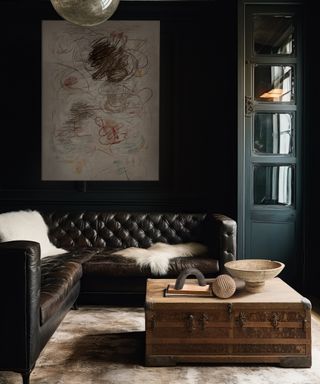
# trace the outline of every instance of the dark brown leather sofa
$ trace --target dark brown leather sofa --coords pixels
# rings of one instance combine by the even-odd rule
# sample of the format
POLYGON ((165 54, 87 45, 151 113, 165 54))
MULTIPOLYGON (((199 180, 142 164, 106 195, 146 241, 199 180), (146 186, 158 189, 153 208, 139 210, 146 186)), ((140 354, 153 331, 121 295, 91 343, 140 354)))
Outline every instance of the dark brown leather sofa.
POLYGON ((209 248, 208 255, 204 256, 177 258, 170 260, 169 271, 165 277, 176 278, 184 268, 197 268, 208 278, 224 272, 224 262, 236 259, 236 221, 221 214, 156 213, 52 212, 42 214, 49 228, 49 237, 56 246, 67 249, 69 253, 40 259, 40 247, 38 243, 29 241, 15 241, 0 243, 1 268, 0 273, 0 290, 2 294, 2 307, 0 321, 0 370, 18 372, 22 374, 24 384, 29 383, 30 374, 40 353, 68 311, 76 302, 88 304, 107 303, 120 304, 124 299, 127 304, 137 298, 142 304, 145 293, 146 278, 160 278, 150 272, 149 266, 141 269, 133 260, 111 255, 115 250, 130 247, 138 247, 147 248, 158 241, 173 244, 191 242, 201 242, 209 248))

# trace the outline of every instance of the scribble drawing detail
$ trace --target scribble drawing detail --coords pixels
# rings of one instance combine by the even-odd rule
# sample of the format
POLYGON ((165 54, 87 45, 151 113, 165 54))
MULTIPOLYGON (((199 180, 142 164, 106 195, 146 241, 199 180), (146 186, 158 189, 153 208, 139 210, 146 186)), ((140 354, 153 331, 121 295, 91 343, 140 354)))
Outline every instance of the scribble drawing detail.
POLYGON ((87 29, 75 26, 63 21, 44 21, 43 26, 43 116, 42 176, 44 180, 158 180, 159 152, 158 144, 159 130, 159 22, 110 21, 105 25, 87 29))

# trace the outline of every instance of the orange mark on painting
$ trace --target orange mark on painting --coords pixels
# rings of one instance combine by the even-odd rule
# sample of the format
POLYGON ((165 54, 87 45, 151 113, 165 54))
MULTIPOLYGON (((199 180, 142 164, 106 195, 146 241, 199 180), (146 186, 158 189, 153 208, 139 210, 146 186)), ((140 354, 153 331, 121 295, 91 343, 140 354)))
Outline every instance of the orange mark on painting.
POLYGON ((77 174, 81 174, 85 165, 85 161, 83 160, 79 160, 74 163, 74 169, 77 174))
POLYGON ((100 143, 106 145, 111 145, 120 143, 126 139, 128 134, 128 132, 127 131, 123 129, 122 124, 120 124, 112 120, 104 120, 101 118, 96 118, 95 123, 100 127, 99 131, 100 143))
POLYGON ((64 83, 64 86, 69 88, 76 84, 78 82, 78 78, 74 76, 70 76, 65 79, 64 80, 63 85, 64 83))

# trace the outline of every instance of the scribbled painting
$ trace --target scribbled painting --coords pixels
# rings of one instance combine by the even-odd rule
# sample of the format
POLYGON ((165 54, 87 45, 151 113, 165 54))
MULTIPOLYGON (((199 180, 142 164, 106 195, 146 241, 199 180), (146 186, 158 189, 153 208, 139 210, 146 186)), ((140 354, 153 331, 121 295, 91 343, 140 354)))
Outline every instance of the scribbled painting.
POLYGON ((42 28, 42 180, 159 180, 159 50, 160 26, 158 21, 110 21, 97 26, 88 28, 75 26, 65 21, 43 21, 42 28))

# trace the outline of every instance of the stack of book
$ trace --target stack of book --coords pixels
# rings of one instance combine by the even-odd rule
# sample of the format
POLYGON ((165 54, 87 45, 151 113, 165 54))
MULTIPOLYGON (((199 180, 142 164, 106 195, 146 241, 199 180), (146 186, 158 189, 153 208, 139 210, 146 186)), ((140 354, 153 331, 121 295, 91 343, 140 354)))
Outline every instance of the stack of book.
POLYGON ((182 289, 175 289, 174 284, 170 284, 165 288, 164 292, 164 296, 168 297, 169 296, 179 296, 204 297, 208 297, 213 296, 213 293, 211 288, 211 284, 206 284, 208 285, 202 286, 198 285, 198 283, 185 283, 182 289))

